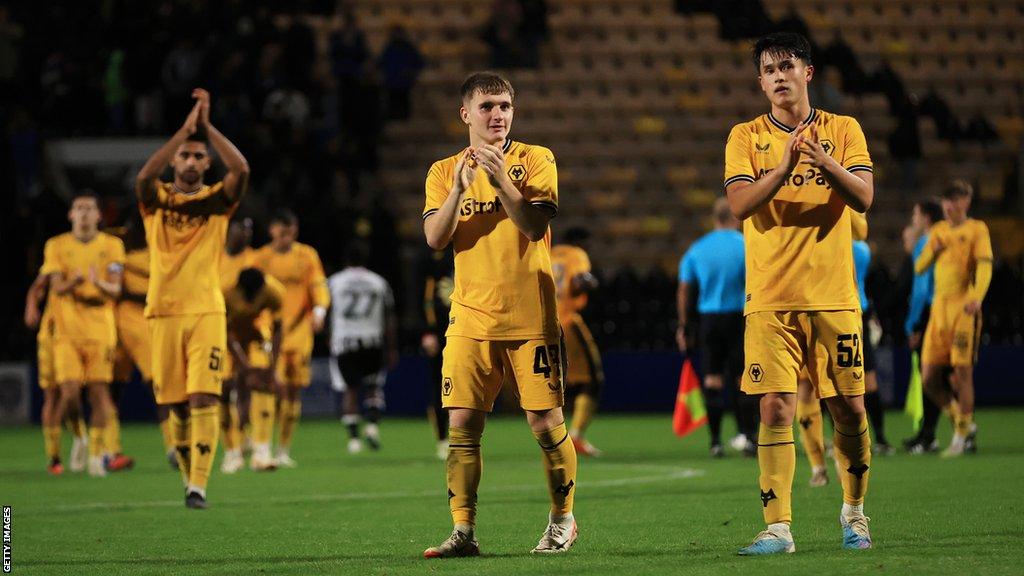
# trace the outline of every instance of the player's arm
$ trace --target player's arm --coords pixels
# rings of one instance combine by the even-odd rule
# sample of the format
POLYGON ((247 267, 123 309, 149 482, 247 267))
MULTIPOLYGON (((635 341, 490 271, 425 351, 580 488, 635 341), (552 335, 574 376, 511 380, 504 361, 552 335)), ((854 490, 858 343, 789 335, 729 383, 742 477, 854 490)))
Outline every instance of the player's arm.
POLYGON ((272 323, 271 350, 270 353, 270 365, 272 371, 277 364, 281 349, 283 340, 283 323, 281 317, 275 317, 272 323))
MULTIPOLYGON (((763 206, 772 200, 784 184, 788 176, 796 166, 800 156, 798 148, 800 133, 808 126, 802 122, 794 130, 783 149, 783 154, 779 164, 776 168, 767 172, 757 180, 753 180, 753 175, 745 173, 726 180, 726 197, 731 211, 738 220, 743 220, 753 215, 763 206)), ((749 159, 749 138, 738 125, 732 133, 726 147, 726 162, 727 172, 733 165, 744 165, 743 172, 752 172, 749 159)))
POLYGON ((530 203, 516 187, 508 176, 504 164, 504 155, 500 149, 492 145, 486 145, 476 150, 477 161, 487 174, 501 201, 502 206, 518 229, 530 240, 535 242, 544 238, 548 230, 549 223, 556 213, 554 208, 546 205, 537 205, 530 203))
POLYGON ((678 322, 676 334, 677 344, 681 352, 687 352, 686 329, 688 320, 687 313, 689 303, 688 298, 689 284, 683 281, 679 281, 677 289, 677 312, 678 322))
POLYGON ((968 293, 968 301, 965 306, 965 311, 970 314, 975 314, 980 311, 982 302, 990 285, 993 273, 993 266, 991 242, 987 227, 982 226, 983 228, 976 240, 974 254, 976 263, 975 268, 974 279, 968 293))
MULTIPOLYGON (((473 153, 472 149, 466 148, 455 165, 453 182, 447 196, 437 209, 427 213, 424 219, 424 232, 428 245, 435 250, 443 250, 451 241, 458 223, 458 208, 463 196, 472 184, 475 177, 475 170, 469 166, 469 159, 473 153)), ((433 171, 428 177, 428 200, 433 176, 433 171)))
POLYGON ((232 354, 240 372, 246 371, 250 368, 248 356, 242 344, 234 331, 228 330, 228 341, 230 353, 232 354))
POLYGON ((77 271, 66 279, 61 272, 56 272, 49 275, 49 281, 50 287, 57 295, 65 295, 71 292, 80 284, 85 281, 84 277, 77 271))
POLYGON ((914 272, 919 275, 925 273, 934 263, 936 259, 945 246, 940 238, 939 234, 933 232, 921 253, 914 263, 914 272))
POLYGON ((39 324, 41 314, 39 305, 49 284, 49 276, 45 274, 39 274, 35 279, 27 291, 24 314, 24 320, 26 327, 33 329, 37 328, 39 324))
POLYGON ((122 292, 123 278, 123 266, 112 264, 107 270, 105 278, 100 275, 94 267, 90 268, 89 279, 99 290, 102 294, 111 299, 115 300, 119 298, 122 292))
POLYGON ((845 168, 835 159, 825 151, 819 141, 816 124, 812 123, 810 127, 810 136, 802 135, 798 137, 798 150, 804 157, 798 163, 807 164, 819 169, 826 180, 847 205, 857 212, 864 213, 871 205, 873 201, 873 173, 867 170, 859 170, 851 172, 845 168))
POLYGON ((210 96, 208 92, 200 87, 193 90, 192 97, 197 99, 200 109, 198 124, 206 131, 208 141, 224 164, 227 171, 223 181, 225 195, 233 202, 239 202, 246 189, 250 173, 250 169, 246 159, 234 144, 210 123, 210 96))
POLYGON ((186 139, 197 131, 202 106, 202 102, 197 100, 182 126, 168 141, 149 157, 136 177, 135 189, 138 200, 145 206, 152 205, 156 199, 156 185, 158 178, 173 158, 177 150, 186 139))
POLYGON ((313 250, 312 257, 311 276, 309 280, 310 298, 313 304, 312 313, 312 321, 314 332, 319 333, 323 330, 327 313, 331 303, 330 293, 327 286, 327 281, 319 255, 313 250))

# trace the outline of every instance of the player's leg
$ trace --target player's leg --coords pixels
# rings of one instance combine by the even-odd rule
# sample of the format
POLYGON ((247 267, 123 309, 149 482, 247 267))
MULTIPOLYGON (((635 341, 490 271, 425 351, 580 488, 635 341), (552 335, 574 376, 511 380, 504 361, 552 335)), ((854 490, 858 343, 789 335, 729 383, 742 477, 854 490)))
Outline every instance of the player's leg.
POLYGON ((820 487, 828 484, 827 468, 825 464, 825 449, 823 433, 823 422, 821 406, 806 371, 802 371, 798 383, 796 414, 796 419, 800 427, 801 443, 811 468, 811 476, 809 482, 810 487, 820 487))
MULTIPOLYGON (((250 410, 252 447, 250 459, 250 469, 257 471, 273 471, 277 468, 271 449, 275 424, 278 414, 278 398, 277 389, 273 382, 269 358, 260 342, 254 341, 246 345, 250 366, 241 377, 251 394, 250 410)), ((278 381, 282 374, 278 371, 277 375, 278 381)))
POLYGON ((812 336, 808 359, 808 372, 819 396, 825 400, 834 423, 833 445, 836 462, 843 490, 843 503, 840 515, 840 522, 843 532, 843 547, 847 549, 868 549, 872 543, 863 509, 870 474, 871 452, 871 440, 864 402, 864 371, 860 311, 820 312, 808 317, 812 336))
POLYGON ((64 469, 61 459, 61 445, 60 402, 60 389, 51 383, 43 389, 43 403, 41 413, 41 421, 44 440, 44 449, 48 462, 47 470, 50 474, 57 475, 62 474, 64 469))
POLYGON ((342 422, 348 434, 347 451, 352 454, 362 452, 363 444, 361 439, 362 415, 360 408, 360 399, 362 395, 363 379, 364 375, 360 365, 362 358, 359 351, 351 351, 339 355, 337 359, 338 368, 346 387, 342 399, 342 422))
POLYGON ((109 382, 87 382, 87 391, 91 409, 89 426, 90 430, 89 447, 89 476, 100 477, 107 476, 106 460, 109 455, 109 451, 106 444, 107 436, 106 430, 113 410, 112 402, 110 397, 109 382))
POLYGON ((290 449, 294 435, 300 421, 302 408, 301 397, 302 390, 310 385, 311 351, 303 351, 299 350, 286 354, 288 366, 282 381, 286 384, 281 400, 279 409, 280 431, 278 450, 276 460, 277 466, 290 467, 295 467, 296 463, 290 456, 290 449))
POLYGON ((597 412, 604 375, 600 354, 592 335, 579 313, 574 313, 567 322, 569 330, 565 334, 565 358, 568 362, 562 364, 566 371, 567 388, 575 388, 575 394, 572 400, 572 419, 570 429, 570 435, 578 453, 588 456, 600 456, 602 452, 586 440, 585 434, 597 412))
POLYGON ((125 380, 116 380, 109 385, 110 409, 104 440, 107 453, 107 469, 112 472, 116 471, 129 470, 134 467, 134 459, 124 454, 122 443, 119 408, 120 399, 125 385, 130 378, 131 373, 129 368, 129 377, 125 380))
POLYGON ((889 443, 885 433, 885 409, 879 392, 876 369, 876 351, 872 342, 869 331, 868 315, 866 313, 863 317, 862 336, 862 351, 864 375, 865 394, 864 398, 865 406, 874 434, 873 441, 873 450, 876 455, 891 455, 895 451, 889 443))
POLYGON ((442 382, 441 389, 443 406, 449 411, 449 447, 446 463, 446 480, 449 506, 454 527, 449 537, 442 543, 424 551, 424 558, 438 558, 479 555, 479 546, 474 536, 477 505, 477 495, 482 473, 482 461, 481 440, 486 420, 486 414, 492 410, 504 377, 505 368, 495 343, 462 337, 447 338, 443 353, 442 382))
POLYGON ((55 387, 60 389, 57 411, 58 422, 67 422, 75 437, 72 447, 69 469, 73 472, 81 472, 86 470, 89 452, 88 429, 82 421, 82 409, 81 400, 84 371, 83 359, 72 343, 54 341, 52 348, 52 377, 55 387), (73 430, 77 426, 79 430, 73 430))
POLYGON ((958 316, 955 328, 951 358, 953 372, 952 385, 956 400, 950 407, 957 410, 950 410, 954 415, 954 433, 952 441, 942 456, 958 456, 963 454, 966 449, 975 450, 976 425, 973 418, 974 410, 974 399, 973 368, 977 354, 977 348, 981 330, 980 316, 961 313, 962 307, 958 304, 958 316))
POLYGON ((380 429, 380 424, 385 407, 384 387, 385 375, 383 371, 383 351, 372 352, 366 368, 371 371, 363 377, 363 407, 366 420, 363 433, 367 444, 372 450, 379 450, 381 446, 380 429))
POLYGON ((766 529, 757 535, 752 543, 737 552, 741 555, 759 555, 795 552, 795 547, 790 528, 792 519, 791 496, 796 457, 792 423, 796 408, 797 376, 803 363, 806 335, 806 329, 800 322, 799 312, 755 312, 747 315, 744 333, 744 357, 747 365, 743 375, 742 390, 749 394, 762 394, 759 405, 761 418, 758 434, 759 493, 766 529))
POLYGON ((573 510, 577 473, 577 452, 566 427, 562 407, 564 403, 564 353, 559 339, 538 339, 525 341, 501 343, 505 350, 503 361, 514 378, 518 399, 540 448, 551 502, 547 526, 532 553, 558 553, 567 551, 575 542, 578 532, 573 510))
POLYGON ((744 355, 744 319, 742 313, 725 314, 725 328, 723 332, 728 353, 723 370, 723 386, 729 388, 734 398, 734 407, 737 424, 738 433, 730 443, 732 447, 750 457, 756 457, 756 441, 760 409, 758 396, 746 393, 741 390, 742 376, 745 370, 744 355))
POLYGON ((244 459, 242 455, 240 417, 235 401, 237 394, 237 378, 235 377, 233 363, 229 361, 232 355, 226 354, 225 359, 229 365, 222 368, 223 373, 231 376, 224 381, 222 393, 219 399, 219 408, 221 420, 221 433, 223 440, 224 455, 222 459, 221 472, 228 474, 233 474, 244 468, 244 459))
POLYGON ((222 392, 221 363, 226 352, 226 328, 224 315, 210 314, 192 317, 190 334, 185 344, 186 364, 186 376, 185 389, 188 401, 190 463, 185 503, 189 508, 205 508, 207 483, 212 470, 219 438, 219 398, 222 392))
MULTIPOLYGON (((427 358, 430 376, 429 380, 431 404, 428 409, 428 417, 434 430, 437 441, 437 455, 439 459, 446 460, 448 451, 448 412, 444 409, 442 401, 442 362, 440 350, 434 355, 427 358)), ((439 347, 443 349, 445 344, 442 336, 439 347)))
POLYGON ((710 456, 722 458, 725 454, 721 440, 721 426, 725 410, 725 395, 723 375, 728 354, 725 348, 728 340, 722 332, 726 328, 722 322, 722 315, 709 314, 701 316, 700 333, 701 368, 704 374, 701 384, 707 415, 710 445, 710 456))

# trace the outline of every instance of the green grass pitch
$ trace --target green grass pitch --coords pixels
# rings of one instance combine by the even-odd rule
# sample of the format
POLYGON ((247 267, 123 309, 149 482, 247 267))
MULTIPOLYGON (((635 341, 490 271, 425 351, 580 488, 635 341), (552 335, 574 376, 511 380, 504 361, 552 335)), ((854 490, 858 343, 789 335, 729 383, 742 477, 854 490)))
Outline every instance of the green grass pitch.
MULTIPOLYGON (((1019 547, 1024 545, 1024 434, 1024 410, 986 410, 978 413, 980 455, 950 461, 934 456, 874 458, 867 505, 876 548, 865 552, 841 551, 837 517, 842 497, 837 479, 824 489, 807 487, 808 463, 799 455, 794 493, 796 555, 742 559, 734 553, 762 528, 756 461, 732 454, 722 461, 707 458, 704 429, 680 441, 670 434, 670 416, 598 415, 590 438, 607 453, 602 459, 581 460, 576 508, 581 537, 569 554, 538 558, 529 554, 545 526, 548 503, 538 449, 523 418, 493 418, 484 437, 484 470, 477 530, 484 557, 426 561, 421 551, 445 538, 451 527, 445 497, 444 465, 433 457, 434 444, 426 421, 400 420, 384 421, 382 452, 346 455, 342 426, 334 421, 309 421, 301 424, 293 453, 300 467, 271 473, 213 474, 209 489, 210 510, 185 510, 180 479, 163 460, 156 425, 126 425, 123 444, 139 461, 135 470, 96 480, 76 473, 52 478, 45 473, 40 430, 28 427, 3 429, 4 458, 0 459, 0 501, 12 507, 12 555, 15 574, 491 574, 734 574, 741 570, 786 574, 1020 574, 1019 547)), ((889 413, 890 436, 894 441, 909 433, 904 417, 889 413)), ((949 426, 944 422, 939 435, 948 440, 949 426)))

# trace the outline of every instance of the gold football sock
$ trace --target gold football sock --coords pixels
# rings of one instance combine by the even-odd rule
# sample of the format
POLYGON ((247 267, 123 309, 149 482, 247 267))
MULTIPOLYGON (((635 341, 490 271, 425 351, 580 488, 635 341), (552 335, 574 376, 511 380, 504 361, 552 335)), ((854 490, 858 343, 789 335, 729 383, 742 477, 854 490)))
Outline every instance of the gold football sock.
POLYGON ((589 394, 582 394, 578 394, 574 402, 574 409, 572 417, 571 428, 573 437, 580 437, 585 433, 597 409, 597 402, 595 398, 589 394))
POLYGON ((791 523, 791 494, 795 468, 795 450, 792 425, 772 426, 761 423, 759 428, 758 443, 758 460, 760 471, 760 495, 763 506, 763 513, 766 524, 783 523, 791 523))
POLYGON ((160 429, 165 453, 169 453, 175 449, 175 443, 171 425, 171 420, 169 417, 159 422, 160 429))
POLYGON ((61 438, 62 430, 60 426, 43 426, 44 445, 46 456, 51 460, 60 458, 61 444, 61 438))
POLYGON ((961 417, 961 413, 959 405, 956 399, 954 397, 944 409, 948 412, 953 424, 955 430, 961 417))
POLYGON ((475 516, 477 504, 477 492, 481 477, 483 464, 480 443, 483 432, 465 428, 451 427, 449 431, 449 449, 447 459, 447 479, 449 506, 454 524, 475 526, 475 516))
POLYGON ((301 411, 301 400, 297 398, 294 400, 282 400, 280 406, 280 413, 279 418, 281 423, 280 427, 279 446, 286 450, 290 447, 292 439, 300 417, 301 411))
POLYGON ((955 425, 956 426, 955 431, 961 437, 966 438, 971 432, 973 421, 973 413, 961 413, 961 414, 955 425))
POLYGON ((825 464, 823 430, 823 422, 820 404, 816 398, 808 402, 802 402, 798 401, 796 415, 800 428, 801 442, 805 453, 811 466, 815 468, 822 468, 825 464))
POLYGON ((228 412, 230 416, 230 424, 225 437, 225 444, 229 441, 227 437, 230 436, 230 444, 236 449, 241 450, 243 443, 243 434, 241 424, 241 414, 238 409, 236 402, 231 402, 228 412))
POLYGON ((106 426, 101 427, 96 425, 94 425, 89 428, 89 457, 101 457, 106 453, 105 446, 105 436, 106 426))
POLYGON ((871 457, 871 444, 866 417, 862 417, 861 421, 855 426, 850 426, 835 420, 835 426, 833 438, 836 459, 838 463, 843 491, 844 502, 851 505, 862 504, 867 490, 871 457))
POLYGON ((543 462, 548 480, 549 490, 552 502, 551 513, 555 516, 563 516, 572 512, 575 492, 575 479, 577 472, 577 456, 574 445, 569 436, 564 423, 551 429, 534 433, 543 453, 543 462))
POLYGON ((121 439, 121 432, 119 418, 119 414, 115 408, 108 417, 104 438, 105 448, 106 452, 113 455, 121 454, 122 450, 121 439))
MULTIPOLYGON (((190 433, 189 416, 182 418, 176 409, 172 409, 168 420, 171 436, 173 440, 176 457, 183 480, 183 482, 187 484, 189 480, 191 462, 189 437, 190 433)), ((187 406, 183 409, 187 410, 187 406)))
POLYGON ((200 408, 194 407, 190 408, 191 460, 191 465, 188 483, 189 486, 205 490, 216 453, 219 431, 219 405, 212 405, 200 408))
POLYGON ((235 424, 231 408, 230 402, 222 401, 219 405, 220 421, 222 436, 224 440, 224 450, 227 452, 240 448, 240 445, 236 444, 236 438, 232 433, 232 428, 235 424))
POLYGON ((251 437, 254 445, 269 445, 272 438, 276 407, 276 399, 275 394, 257 391, 252 391, 251 396, 250 412, 251 430, 251 437))

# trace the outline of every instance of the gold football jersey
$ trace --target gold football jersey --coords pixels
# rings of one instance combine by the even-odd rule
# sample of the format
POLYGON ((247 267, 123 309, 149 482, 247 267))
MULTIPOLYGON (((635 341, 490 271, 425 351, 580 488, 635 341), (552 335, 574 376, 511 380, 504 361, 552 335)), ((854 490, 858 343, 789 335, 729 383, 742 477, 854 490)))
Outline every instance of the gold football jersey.
POLYGON ((934 294, 944 296, 954 296, 966 294, 974 282, 975 270, 979 261, 992 260, 993 254, 989 232, 985 223, 975 219, 969 219, 959 226, 953 228, 947 220, 937 223, 930 229, 928 242, 915 264, 917 270, 925 270, 934 260, 934 294), (939 242, 945 247, 936 256, 935 248, 939 242))
POLYGON ((222 181, 210 186, 205 185, 192 194, 175 190, 172 183, 160 182, 140 200, 147 241, 150 251, 150 276, 145 313, 147 317, 190 314, 225 313, 224 301, 219 280, 219 266, 224 247, 229 219, 239 203, 237 198, 232 198, 226 193, 222 181))
MULTIPOLYGON (((852 253, 851 210, 839 195, 835 193, 819 169, 806 164, 797 164, 774 198, 743 222, 746 268, 746 313, 771 310, 784 311, 860 309, 852 253)), ((754 182, 778 166, 786 143, 793 129, 783 124, 770 113, 732 127, 725 149, 725 186, 741 181, 754 182)), ((806 122, 816 122, 819 140, 825 151, 849 171, 872 171, 872 164, 862 130, 854 118, 812 109, 806 122)))
MULTIPOLYGON (((485 171, 478 166, 473 184, 465 193, 458 210, 458 223, 452 240, 455 257, 455 283, 447 335, 486 340, 512 340, 559 337, 555 290, 551 262, 550 229, 542 240, 532 243, 509 218, 485 171)), ((506 173, 528 202, 558 212, 557 171, 554 156, 548 148, 506 140, 504 151, 506 173)), ((446 199, 454 181, 454 169, 462 152, 432 164, 425 182, 426 201, 423 215, 424 219, 436 212, 446 199)))
POLYGON ((89 280, 90 269, 102 277, 111 272, 123 270, 125 254, 123 242, 115 236, 101 232, 89 242, 81 242, 70 231, 47 240, 44 251, 44 261, 40 274, 60 274, 66 279, 78 274, 84 279, 67 294, 57 294, 51 285, 50 292, 54 299, 48 302, 47 311, 51 313, 54 324, 54 335, 58 340, 65 339, 95 340, 113 345, 116 340, 116 328, 114 316, 114 300, 107 296, 89 280))

